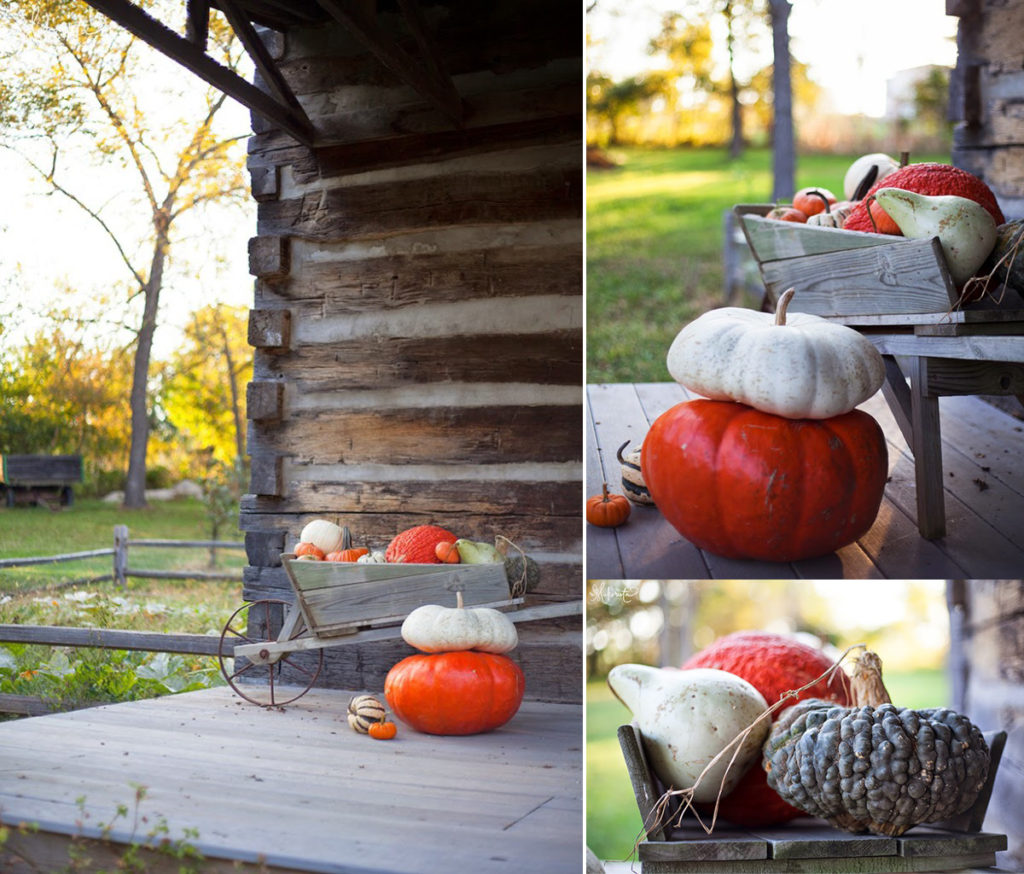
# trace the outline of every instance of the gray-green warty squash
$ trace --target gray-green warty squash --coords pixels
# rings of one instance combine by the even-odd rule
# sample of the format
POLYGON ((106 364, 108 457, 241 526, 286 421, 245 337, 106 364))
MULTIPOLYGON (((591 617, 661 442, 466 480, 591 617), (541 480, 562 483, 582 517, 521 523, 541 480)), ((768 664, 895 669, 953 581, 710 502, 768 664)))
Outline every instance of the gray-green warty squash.
POLYGON ((769 784, 787 803, 848 831, 897 836, 915 825, 946 820, 970 808, 986 781, 991 754, 980 730, 964 716, 946 708, 915 710, 893 706, 882 681, 881 660, 869 651, 858 659, 853 678, 853 707, 843 707, 816 698, 799 702, 781 713, 765 743, 763 763, 769 784))

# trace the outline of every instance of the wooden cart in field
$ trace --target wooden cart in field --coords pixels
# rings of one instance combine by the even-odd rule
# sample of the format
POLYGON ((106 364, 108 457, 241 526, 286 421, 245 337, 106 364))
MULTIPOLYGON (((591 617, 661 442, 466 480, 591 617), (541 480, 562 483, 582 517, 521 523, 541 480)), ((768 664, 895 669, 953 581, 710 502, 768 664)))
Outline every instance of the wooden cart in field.
POLYGON ((293 554, 283 554, 282 561, 295 594, 295 600, 263 599, 245 603, 231 616, 221 633, 218 655, 222 673, 230 687, 244 699, 262 706, 279 706, 294 701, 313 688, 322 668, 325 648, 350 644, 400 638, 401 623, 412 610, 427 603, 454 606, 460 591, 465 607, 486 607, 508 611, 514 623, 579 614, 583 610, 580 602, 545 604, 524 608, 525 581, 508 579, 504 564, 348 563, 300 560, 293 554), (288 668, 288 685, 282 688, 281 677, 288 668), (314 658, 295 658, 309 652, 314 658), (267 683, 255 682, 262 674, 267 683))

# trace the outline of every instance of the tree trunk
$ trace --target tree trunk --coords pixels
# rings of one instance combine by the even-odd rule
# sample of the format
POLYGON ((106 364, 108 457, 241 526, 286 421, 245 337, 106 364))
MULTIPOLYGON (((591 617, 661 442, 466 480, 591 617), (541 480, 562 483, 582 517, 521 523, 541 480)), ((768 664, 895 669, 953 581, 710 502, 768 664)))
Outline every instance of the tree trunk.
POLYGON ((788 33, 788 19, 791 7, 788 0, 770 0, 774 55, 773 74, 774 108, 773 139, 773 192, 772 197, 774 201, 791 199, 795 191, 795 148, 792 109, 791 70, 788 33))
POLYGON ((144 289, 145 302, 142 323, 138 333, 133 368, 133 377, 130 395, 131 429, 128 469, 123 506, 127 508, 145 508, 146 460, 149 431, 148 378, 153 338, 155 333, 164 266, 168 247, 168 228, 165 220, 157 222, 157 236, 148 280, 144 289))
POLYGON ((731 123, 730 158, 737 159, 743 154, 744 144, 742 109, 739 97, 741 92, 734 72, 735 56, 734 17, 731 2, 726 2, 724 10, 727 26, 727 47, 729 62, 730 94, 731 110, 731 123))

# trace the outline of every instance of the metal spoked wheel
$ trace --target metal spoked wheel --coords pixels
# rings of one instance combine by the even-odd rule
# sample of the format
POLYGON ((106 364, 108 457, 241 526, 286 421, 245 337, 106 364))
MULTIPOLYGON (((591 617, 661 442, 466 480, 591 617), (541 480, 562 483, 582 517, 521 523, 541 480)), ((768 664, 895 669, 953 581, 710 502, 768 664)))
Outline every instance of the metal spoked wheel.
POLYGON ((232 614, 222 631, 218 648, 218 656, 221 672, 229 686, 243 699, 263 707, 278 707, 292 702, 306 694, 316 681, 322 669, 324 658, 323 648, 310 651, 303 661, 297 660, 298 650, 273 652, 255 660, 234 657, 234 647, 240 645, 277 644, 279 639, 272 631, 275 615, 279 608, 287 618, 288 610, 298 609, 288 602, 280 599, 263 599, 246 603, 232 614), (281 680, 285 669, 289 670, 288 685, 282 685, 281 680), (257 681, 264 674, 267 681, 264 685, 257 681), (315 659, 315 664, 302 664, 310 659, 315 659))

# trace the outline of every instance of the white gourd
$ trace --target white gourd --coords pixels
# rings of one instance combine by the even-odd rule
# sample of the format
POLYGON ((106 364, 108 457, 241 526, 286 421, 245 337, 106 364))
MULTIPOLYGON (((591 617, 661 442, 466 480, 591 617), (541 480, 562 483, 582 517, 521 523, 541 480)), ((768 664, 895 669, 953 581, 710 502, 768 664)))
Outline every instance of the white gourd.
POLYGON ((794 290, 789 289, 781 296, 775 315, 731 307, 709 311, 681 329, 668 351, 667 368, 674 379, 688 389, 710 399, 738 401, 762 411, 793 419, 825 419, 848 412, 875 394, 885 379, 883 358, 873 344, 855 330, 810 314, 796 313, 787 317, 786 310, 794 290))
POLYGON ((463 608, 462 593, 457 592, 458 606, 454 608, 431 604, 418 607, 407 616, 401 627, 401 636, 410 645, 427 653, 475 650, 499 654, 508 652, 516 647, 518 640, 515 624, 502 612, 489 608, 463 608))
POLYGON ((343 549, 344 530, 339 526, 327 520, 317 519, 306 524, 299 537, 300 542, 306 542, 311 543, 323 551, 325 555, 343 549))
POLYGON ((750 683, 735 675, 716 669, 665 669, 636 664, 623 664, 612 668, 608 676, 608 683, 615 695, 629 708, 640 731, 651 766, 663 783, 677 789, 694 789, 693 799, 698 802, 715 802, 721 785, 723 796, 730 792, 749 768, 755 766, 770 727, 770 718, 755 723, 767 708, 766 700, 750 683), (726 754, 697 782, 703 771, 731 742, 751 725, 755 726, 742 741, 731 766, 732 753, 726 754))

